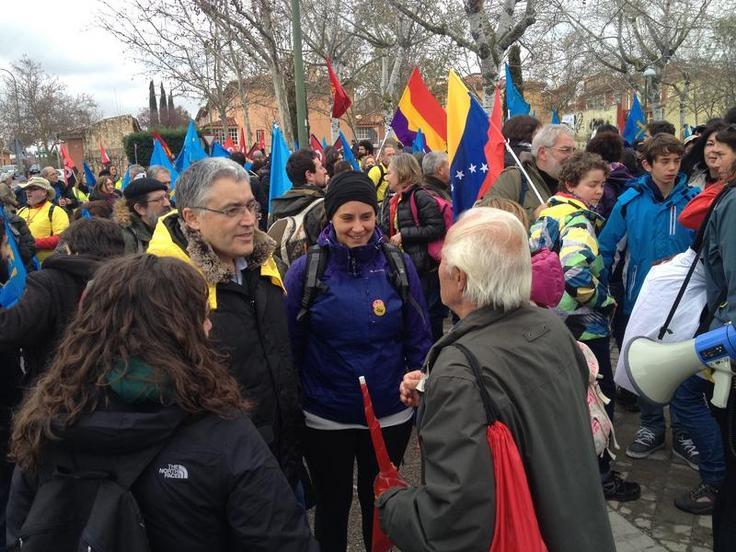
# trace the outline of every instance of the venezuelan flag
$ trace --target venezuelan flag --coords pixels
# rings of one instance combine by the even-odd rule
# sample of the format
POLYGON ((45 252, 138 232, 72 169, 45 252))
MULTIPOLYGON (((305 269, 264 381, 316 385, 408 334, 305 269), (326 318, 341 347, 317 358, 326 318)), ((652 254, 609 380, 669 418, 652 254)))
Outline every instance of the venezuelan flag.
POLYGON ((500 95, 497 88, 494 103, 494 124, 492 124, 487 113, 467 88, 455 72, 451 70, 448 81, 447 126, 448 158, 450 165, 450 173, 454 213, 456 218, 465 210, 470 209, 476 201, 481 190, 487 190, 492 184, 503 169, 503 138, 500 125, 501 111, 500 95))
POLYGON ((428 89, 425 84, 418 69, 414 67, 392 120, 391 127, 399 140, 407 146, 413 144, 419 129, 424 133, 427 147, 433 151, 447 151, 447 116, 441 105, 428 89))

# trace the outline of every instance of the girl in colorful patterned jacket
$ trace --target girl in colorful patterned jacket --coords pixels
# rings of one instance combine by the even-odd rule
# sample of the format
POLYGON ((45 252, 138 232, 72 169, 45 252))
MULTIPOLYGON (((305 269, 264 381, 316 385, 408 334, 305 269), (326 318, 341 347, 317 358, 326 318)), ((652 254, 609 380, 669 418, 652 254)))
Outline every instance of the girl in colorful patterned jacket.
MULTIPOLYGON (((565 279, 565 292, 556 309, 576 339, 586 344, 594 353, 598 361, 602 378, 599 383, 602 391, 608 397, 613 397, 615 393, 610 357, 609 341, 610 337, 609 322, 616 304, 608 289, 605 279, 603 260, 599 253, 597 234, 605 219, 593 210, 603 195, 604 187, 610 167, 598 154, 579 151, 562 164, 559 191, 551 197, 530 230, 530 245, 532 254, 544 247, 559 254, 565 279)), ((622 501, 635 500, 640 496, 639 484, 624 481, 611 468, 611 457, 605 452, 599 463, 606 499, 622 501)), ((613 400, 607 406, 609 417, 613 420, 613 400)))

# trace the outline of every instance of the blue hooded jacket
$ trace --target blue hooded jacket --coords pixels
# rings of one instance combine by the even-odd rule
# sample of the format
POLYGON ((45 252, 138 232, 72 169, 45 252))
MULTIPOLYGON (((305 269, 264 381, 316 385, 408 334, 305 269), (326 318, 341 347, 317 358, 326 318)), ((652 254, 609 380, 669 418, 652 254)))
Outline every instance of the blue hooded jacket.
POLYGON ((420 368, 431 345, 431 334, 427 309, 419 278, 409 257, 404 254, 411 294, 419 308, 410 304, 403 305, 399 294, 389 280, 390 266, 381 249, 382 233, 377 229, 367 245, 350 249, 337 241, 333 227, 330 223, 319 236, 318 244, 328 247, 328 258, 321 281, 328 286, 315 297, 307 316, 299 323, 296 318, 301 306, 306 268, 306 256, 302 256, 293 263, 286 276, 287 306, 295 367, 299 370, 303 389, 303 406, 305 411, 335 422, 366 425, 358 377, 365 376, 377 417, 391 416, 407 408, 399 401, 399 386, 405 372, 420 368))
POLYGON ((609 277, 617 263, 624 262, 624 281, 625 293, 623 311, 626 315, 631 313, 644 279, 653 265, 684 251, 690 246, 695 236, 695 232, 686 228, 678 223, 678 217, 689 201, 698 194, 699 190, 687 186, 687 177, 680 172, 672 192, 664 199, 648 173, 629 182, 627 190, 619 197, 599 238, 599 248, 609 277))

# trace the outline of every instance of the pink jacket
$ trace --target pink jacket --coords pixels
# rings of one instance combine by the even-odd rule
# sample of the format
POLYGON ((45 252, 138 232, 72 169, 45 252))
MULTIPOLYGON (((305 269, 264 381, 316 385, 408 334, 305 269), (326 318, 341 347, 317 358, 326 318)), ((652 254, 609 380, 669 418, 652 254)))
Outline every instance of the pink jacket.
POLYGON ((558 254, 547 249, 542 249, 532 256, 532 273, 531 300, 540 307, 547 308, 552 308, 558 305, 563 295, 565 287, 564 276, 558 254))

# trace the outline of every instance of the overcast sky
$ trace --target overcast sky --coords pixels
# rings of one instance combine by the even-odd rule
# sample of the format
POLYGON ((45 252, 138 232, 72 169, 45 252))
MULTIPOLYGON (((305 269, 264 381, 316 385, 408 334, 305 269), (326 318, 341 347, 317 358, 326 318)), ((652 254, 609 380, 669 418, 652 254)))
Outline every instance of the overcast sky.
MULTIPOLYGON (((148 106, 148 78, 144 73, 144 69, 127 60, 131 55, 125 53, 125 47, 109 34, 96 27, 94 17, 99 5, 93 0, 60 1, 56 0, 4 0, 0 17, 0 67, 7 69, 11 63, 25 55, 42 64, 46 72, 59 78, 67 87, 69 92, 78 93, 86 92, 94 98, 105 117, 127 114, 135 115, 148 106)), ((196 112, 197 102, 175 97, 175 102, 188 110, 193 116, 196 112)), ((170 83, 164 83, 168 93, 170 83)), ((128 0, 119 0, 122 4, 128 0)))

